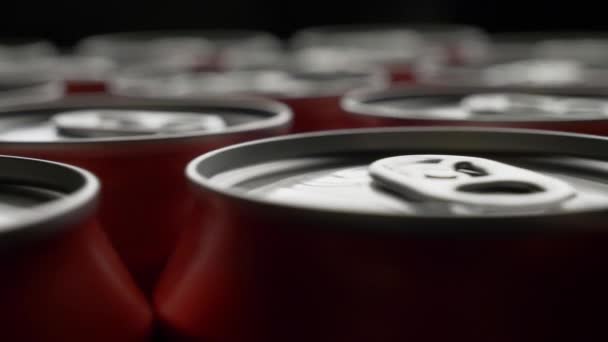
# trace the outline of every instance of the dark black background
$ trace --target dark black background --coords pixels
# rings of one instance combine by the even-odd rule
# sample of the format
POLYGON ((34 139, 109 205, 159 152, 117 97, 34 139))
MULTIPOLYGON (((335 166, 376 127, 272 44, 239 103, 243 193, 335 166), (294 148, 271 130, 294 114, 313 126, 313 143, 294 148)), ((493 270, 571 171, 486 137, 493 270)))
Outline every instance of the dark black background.
POLYGON ((324 1, 320 0, 250 0, 166 1, 81 1, 59 2, 48 1, 32 2, 13 2, 1 5, 0 28, 3 36, 35 36, 51 39, 63 45, 69 44, 84 36, 96 33, 117 31, 151 29, 177 29, 244 28, 268 30, 284 37, 303 27, 324 24, 400 22, 440 22, 474 24, 493 32, 574 30, 603 30, 608 28, 605 9, 601 2, 561 1, 539 1, 423 0, 324 1))

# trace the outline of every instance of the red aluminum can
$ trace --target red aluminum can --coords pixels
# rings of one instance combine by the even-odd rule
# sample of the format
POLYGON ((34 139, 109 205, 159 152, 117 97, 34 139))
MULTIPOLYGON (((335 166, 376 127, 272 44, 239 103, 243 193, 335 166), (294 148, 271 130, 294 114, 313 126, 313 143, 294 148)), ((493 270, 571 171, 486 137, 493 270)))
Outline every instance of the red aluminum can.
POLYGON ((48 80, 33 78, 28 79, 15 75, 7 75, 0 71, 0 108, 6 108, 16 106, 48 102, 57 100, 62 98, 65 94, 63 85, 59 82, 48 80))
POLYGON ((421 61, 421 56, 425 55, 427 64, 431 59, 435 61, 436 54, 430 54, 430 50, 436 51, 433 47, 427 45, 422 36, 414 30, 407 27, 391 25, 344 25, 340 26, 331 26, 313 27, 296 32, 290 41, 291 62, 301 68, 323 69, 330 70, 337 68, 351 67, 356 68, 374 66, 383 66, 389 73, 393 82, 410 82, 416 79, 417 68, 421 61))
POLYGON ((101 57, 73 56, 61 56, 38 61, 39 63, 48 67, 50 77, 57 80, 64 82, 67 94, 90 93, 106 92, 107 81, 116 70, 116 66, 114 62, 109 59, 101 57))
POLYGON ((110 58, 123 66, 144 63, 175 63, 196 64, 202 67, 221 69, 236 69, 258 67, 270 67, 282 62, 283 54, 281 43, 279 39, 268 33, 260 31, 240 30, 225 30, 181 31, 149 31, 114 33, 88 37, 79 43, 76 50, 79 54, 93 56, 104 56, 110 58))
POLYGON ((214 67, 220 70, 232 70, 275 67, 284 63, 285 58, 282 43, 278 38, 268 32, 251 30, 226 29, 224 30, 207 30, 190 32, 193 35, 197 34, 211 42, 214 48, 213 61, 209 66, 214 67))
POLYGON ((357 122, 340 107, 340 99, 347 91, 361 87, 378 87, 387 84, 387 77, 381 69, 337 69, 332 71, 312 70, 273 69, 244 70, 221 72, 200 71, 189 68, 152 65, 127 70, 112 80, 109 91, 117 96, 155 98, 195 98, 213 95, 224 95, 246 94, 270 98, 287 104, 294 111, 294 121, 291 132, 298 132, 357 127, 357 122))
POLYGON ((361 124, 371 126, 469 126, 529 128, 606 135, 608 133, 608 122, 605 112, 605 95, 602 89, 567 87, 500 87, 478 86, 418 86, 416 87, 404 87, 380 90, 374 89, 353 91, 343 98, 343 108, 359 118, 361 124))
POLYGON ((575 32, 531 33, 496 34, 484 57, 458 65, 438 64, 419 69, 419 78, 422 83, 461 85, 517 85, 605 87, 607 75, 608 40, 606 35, 592 32, 575 32))
POLYGON ((607 260, 607 140, 593 136, 525 130, 458 128, 386 129, 337 131, 277 138, 224 148, 201 156, 188 165, 187 172, 201 207, 214 212, 213 225, 189 227, 165 271, 155 294, 155 306, 161 320, 174 341, 475 341, 598 341, 607 339, 603 312, 608 299, 608 278, 602 268, 607 260))
POLYGON ((491 63, 482 63, 463 66, 428 68, 420 74, 420 84, 433 85, 462 86, 487 86, 558 87, 605 88, 608 84, 608 68, 604 66, 592 66, 573 59, 529 58, 491 63))
POLYGON ((54 81, 62 84, 65 94, 97 92, 105 92, 106 81, 114 71, 115 65, 110 60, 99 57, 56 56, 10 61, 0 61, 0 78, 5 81, 10 80, 14 80, 23 82, 27 80, 44 80, 48 82, 54 81))
POLYGON ((605 65, 608 54, 608 33, 599 31, 555 31, 553 32, 515 32, 499 34, 492 36, 494 52, 489 55, 490 60, 500 60, 525 57, 530 58, 565 59, 573 60, 592 65, 605 65))
POLYGON ((390 74, 392 82, 407 82, 418 81, 419 74, 424 75, 445 65, 459 65, 475 63, 486 59, 491 50, 488 36, 480 29, 463 25, 427 24, 423 25, 346 25, 308 28, 296 33, 291 40, 292 52, 294 63, 307 67, 324 68, 344 67, 344 65, 383 65, 390 74))
POLYGON ((0 61, 21 61, 43 57, 48 57, 57 55, 58 51, 54 44, 49 41, 35 38, 0 38, 0 61))
POLYGON ((152 329, 152 312, 144 297, 131 278, 106 236, 99 228, 94 217, 94 212, 99 192, 99 181, 87 171, 66 165, 39 160, 0 156, 0 163, 0 264, 0 304, 0 340, 8 341, 147 341, 152 329))
POLYGON ((165 100, 113 98, 104 96, 73 96, 60 101, 4 111, 0 112, 0 153, 36 157, 69 163, 88 169, 99 177, 103 185, 100 206, 99 218, 111 241, 140 286, 148 292, 152 289, 169 253, 173 251, 175 241, 181 230, 192 222, 189 218, 193 202, 182 170, 190 159, 206 151, 238 142, 275 135, 287 130, 291 116, 287 107, 271 101, 240 98, 229 99, 165 100))

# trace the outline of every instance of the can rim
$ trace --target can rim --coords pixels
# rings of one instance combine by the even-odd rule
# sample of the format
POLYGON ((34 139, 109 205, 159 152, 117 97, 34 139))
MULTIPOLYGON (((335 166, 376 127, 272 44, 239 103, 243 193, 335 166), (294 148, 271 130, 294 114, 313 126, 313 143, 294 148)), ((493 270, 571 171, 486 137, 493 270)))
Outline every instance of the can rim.
POLYGON ((62 109, 69 110, 86 108, 105 107, 135 108, 139 106, 156 106, 167 108, 174 106, 185 107, 190 106, 202 108, 206 107, 210 108, 243 109, 265 112, 270 114, 262 119, 232 126, 218 132, 200 131, 195 131, 179 134, 144 136, 103 137, 93 138, 76 138, 68 140, 46 141, 0 141, 0 146, 8 146, 23 147, 34 146, 38 148, 44 148, 62 146, 123 143, 127 142, 138 143, 177 142, 222 137, 245 133, 253 133, 268 130, 287 128, 292 121, 292 112, 288 106, 279 102, 262 98, 243 96, 209 97, 201 97, 194 99, 162 99, 119 97, 104 95, 75 95, 57 101, 13 107, 4 109, 0 108, 0 116, 21 111, 46 110, 62 109))
POLYGON ((550 119, 519 117, 514 118, 502 117, 498 120, 491 118, 484 119, 480 117, 470 118, 453 118, 435 117, 422 114, 419 109, 382 108, 368 102, 391 98, 418 96, 464 95, 471 93, 499 93, 503 92, 548 95, 583 96, 603 96, 608 97, 608 92, 605 88, 565 87, 544 87, 496 86, 454 85, 409 85, 393 87, 377 88, 364 88, 356 89, 345 94, 341 100, 341 107, 351 114, 366 117, 407 120, 424 120, 430 122, 457 122, 506 124, 519 122, 526 123, 568 123, 583 122, 606 121, 608 117, 585 117, 581 118, 565 117, 551 117, 550 119))
POLYGON ((44 79, 33 79, 22 83, 26 86, 16 89, 11 89, 0 92, 0 111, 15 106, 44 103, 61 99, 65 93, 65 87, 63 82, 58 80, 44 79))
MULTIPOLYGON (((492 85, 492 83, 484 79, 486 73, 489 68, 503 64, 540 60, 544 59, 532 56, 529 58, 516 58, 511 61, 494 63, 484 63, 472 65, 456 66, 445 65, 435 70, 422 70, 419 77, 422 85, 454 86, 501 87, 517 87, 533 89, 559 89, 564 88, 569 89, 580 88, 600 91, 605 88, 608 82, 602 80, 608 78, 608 67, 583 65, 586 63, 581 63, 581 75, 586 82, 573 82, 564 85, 558 83, 554 85, 546 84, 523 83, 510 85, 492 85)), ((551 60, 559 60, 576 62, 574 59, 570 60, 566 58, 551 58, 551 60)))
MULTIPOLYGON (((462 216, 406 216, 396 213, 361 213, 325 208, 312 208, 304 205, 291 203, 282 203, 254 196, 230 187, 218 187, 210 178, 199 173, 200 166, 205 162, 240 149, 254 149, 260 146, 267 154, 248 152, 253 158, 262 155, 270 160, 256 160, 260 163, 272 160, 268 153, 280 154, 277 158, 294 156, 297 143, 301 146, 328 146, 331 139, 342 139, 350 141, 349 149, 356 142, 367 151, 373 151, 383 147, 365 143, 364 136, 395 135, 391 141, 398 141, 396 134, 435 134, 443 137, 446 133, 464 137, 476 134, 475 142, 480 141, 480 137, 498 139, 498 135, 519 135, 518 139, 510 139, 509 143, 515 148, 509 149, 503 146, 504 151, 518 152, 516 150, 528 152, 530 147, 540 154, 548 146, 540 144, 530 144, 530 140, 541 137, 552 142, 549 146, 555 146, 555 140, 568 140, 567 149, 560 148, 560 154, 608 160, 608 152, 603 153, 599 147, 608 144, 608 138, 590 135, 527 129, 495 128, 489 129, 474 127, 430 127, 428 128, 382 128, 338 130, 326 132, 298 134, 285 137, 270 138, 229 146, 206 153, 192 160, 187 166, 185 172, 189 181, 198 192, 208 192, 250 206, 262 207, 270 210, 279 208, 289 211, 289 215, 300 215, 311 218, 321 217, 335 220, 352 222, 360 225, 364 218, 379 220, 397 226, 405 220, 431 222, 443 224, 456 220, 470 222, 486 222, 490 220, 519 220, 533 218, 537 220, 545 219, 562 224, 557 218, 575 218, 581 215, 596 214, 608 214, 608 207, 604 209, 582 210, 544 214, 507 215, 503 216, 472 215, 462 216), (286 144, 290 148, 285 152, 277 152, 277 143, 286 144), (315 139, 328 140, 314 143, 315 139)), ((412 149, 421 148, 429 148, 428 139, 408 139, 412 149)), ((459 147, 466 146, 470 149, 484 150, 479 144, 465 143, 461 146, 449 146, 448 149, 458 150, 459 147)), ((231 167, 225 163, 220 166, 209 172, 216 174, 231 167)), ((249 165, 250 161, 236 161, 233 157, 231 161, 249 165)), ((440 142, 430 144, 439 149, 440 142)), ((347 152, 348 148, 337 152, 347 152)))
POLYGON ((89 36, 82 39, 76 44, 75 50, 81 54, 90 48, 85 45, 94 44, 107 43, 117 41, 124 42, 132 39, 147 38, 151 39, 169 37, 189 37, 198 38, 208 41, 212 48, 218 49, 218 41, 225 39, 237 41, 246 41, 258 39, 264 39, 277 47, 281 46, 279 39, 271 33, 262 30, 248 29, 227 29, 189 30, 144 30, 108 32, 89 36))
MULTIPOLYGON (((389 73, 380 66, 368 66, 361 68, 346 67, 329 70, 310 68, 262 68, 250 70, 210 71, 201 72, 199 77, 212 79, 217 76, 226 79, 237 78, 241 75, 250 75, 268 73, 281 73, 290 78, 292 82, 300 84, 312 84, 316 82, 320 84, 324 81, 313 81, 299 79, 298 75, 305 74, 350 74, 357 78, 355 85, 332 89, 321 89, 311 87, 305 91, 277 92, 260 90, 230 92, 205 95, 206 96, 251 96, 277 99, 278 101, 341 96, 350 91, 363 87, 379 88, 389 85, 389 73)), ((111 77, 108 82, 108 90, 111 95, 132 98, 151 98, 184 99, 200 98, 199 95, 174 96, 170 95, 138 95, 128 90, 124 83, 139 82, 146 77, 138 77, 137 72, 144 73, 147 67, 155 68, 154 63, 125 69, 124 73, 111 77)), ((336 77, 338 81, 350 78, 336 77)), ((161 69, 166 66, 159 65, 161 69)), ((171 72, 171 66, 167 67, 171 72)))
MULTIPOLYGON (((66 181, 60 177, 55 177, 46 171, 51 171, 60 173, 75 183, 81 183, 76 190, 59 199, 42 204, 30 211, 15 215, 15 222, 1 223, 0 234, 0 242, 4 243, 8 240, 28 238, 36 236, 51 234, 61 229, 68 228, 72 225, 92 214, 96 208, 101 184, 95 175, 81 168, 62 163, 38 159, 0 155, 0 165, 4 163, 26 163, 39 168, 32 172, 26 172, 27 177, 34 181, 39 179, 52 178, 54 182, 66 181), (40 166, 45 166, 44 171, 40 170, 40 166)), ((24 175, 22 168, 17 168, 15 175, 3 176, 11 179, 21 179, 24 175)), ((4 173, 7 168, 3 168, 4 173)))

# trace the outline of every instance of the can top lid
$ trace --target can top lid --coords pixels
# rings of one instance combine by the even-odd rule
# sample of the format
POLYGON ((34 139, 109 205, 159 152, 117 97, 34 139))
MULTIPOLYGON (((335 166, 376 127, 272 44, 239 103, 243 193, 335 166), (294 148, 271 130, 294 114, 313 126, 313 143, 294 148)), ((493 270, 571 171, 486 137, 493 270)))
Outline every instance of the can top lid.
POLYGON ((5 60, 22 61, 25 59, 53 56, 58 54, 57 48, 50 42, 45 40, 32 38, 16 38, 10 39, 0 39, 0 60, 5 60))
POLYGON ((98 180, 90 173, 81 169, 61 164, 38 160, 13 157, 0 156, 0 248, 10 247, 15 240, 51 234, 56 230, 66 228, 84 218, 93 211, 99 189, 98 180))
POLYGON ((397 88, 381 90, 374 89, 353 91, 345 96, 342 103, 345 109, 355 114, 399 119, 456 120, 503 122, 518 122, 604 120, 608 119, 608 100, 600 93, 569 89, 556 89, 493 87, 419 87, 415 88, 397 88))
POLYGON ((431 218, 439 220, 450 218, 486 219, 493 217, 544 217, 548 218, 592 212, 608 213, 608 157, 605 139, 588 136, 526 130, 486 129, 429 128, 425 129, 378 129, 310 134, 270 139, 228 147, 203 155, 189 164, 187 174, 191 181, 205 191, 215 192, 246 205, 260 205, 268 209, 280 209, 323 219, 354 220, 362 215, 390 221, 400 226, 404 219, 431 218))
POLYGON ((561 58, 570 59, 584 63, 594 65, 601 65, 606 66, 608 55, 608 36, 603 38, 593 37, 567 38, 555 38, 542 41, 537 44, 534 49, 534 54, 539 57, 544 58, 561 58))
POLYGON ((77 48, 80 55, 99 56, 109 58, 120 64, 127 65, 135 62, 139 63, 143 61, 165 61, 169 60, 174 61, 207 60, 212 58, 213 50, 212 44, 204 38, 199 37, 179 36, 129 35, 119 35, 97 36, 92 37, 81 42, 77 48))
POLYGON ((176 134, 195 131, 220 131, 226 128, 226 124, 220 116, 207 114, 195 113, 154 111, 136 110, 103 109, 99 110, 86 110, 66 112, 55 114, 51 120, 60 134, 69 137, 89 137, 124 136, 162 134, 176 134))
POLYGON ((345 25, 343 26, 332 26, 309 28, 296 33, 290 40, 290 44, 294 62, 298 65, 306 67, 324 67, 330 69, 336 67, 352 66, 350 67, 367 66, 395 62, 406 63, 417 59, 424 49, 424 40, 418 32, 405 27, 378 25, 345 25))
POLYGON ((590 65, 572 58, 537 58, 517 59, 498 62, 475 64, 453 67, 437 67, 433 69, 428 68, 421 73, 420 77, 423 83, 436 84, 458 85, 515 86, 559 87, 576 86, 591 88, 600 88, 608 84, 608 68, 598 65, 590 65))
POLYGON ((332 70, 294 69, 271 69, 239 70, 222 72, 200 71, 179 67, 175 68, 152 66, 134 68, 119 75, 110 82, 110 91, 116 94, 130 96, 155 97, 195 97, 203 95, 232 94, 251 94, 281 97, 305 97, 314 96, 337 95, 359 87, 375 87, 387 85, 387 75, 381 69, 371 68, 354 70, 345 68, 332 70))
POLYGON ((111 33, 88 37, 81 41, 77 47, 77 51, 82 54, 107 56, 127 64, 131 61, 165 61, 169 60, 180 61, 211 62, 217 55, 231 59, 241 53, 253 53, 256 60, 260 58, 259 51, 272 51, 276 53, 281 49, 281 43, 277 38, 268 33, 260 31, 238 30, 178 31, 142 31, 111 33))
POLYGON ((183 142, 192 140, 211 139, 258 132, 273 132, 286 128, 291 120, 291 112, 287 106, 270 100, 243 97, 183 99, 153 99, 117 97, 102 95, 92 96, 73 96, 56 101, 37 104, 31 104, 8 107, 0 111, 0 144, 5 146, 13 144, 15 148, 25 148, 35 143, 36 148, 60 148, 66 144, 78 144, 82 146, 94 146, 98 143, 117 143, 130 142, 155 143, 183 142))
POLYGON ((44 56, 41 57, 19 60, 0 61, 0 78, 4 79, 23 80, 33 79, 46 80, 87 79, 95 78, 100 79, 109 76, 116 68, 115 62, 107 58, 96 56, 44 56))
POLYGON ((59 99, 64 96, 65 89, 63 84, 58 81, 35 78, 20 78, 3 77, 1 70, 0 73, 0 78, 3 78, 0 82, 0 110, 4 110, 18 106, 45 103, 59 99))

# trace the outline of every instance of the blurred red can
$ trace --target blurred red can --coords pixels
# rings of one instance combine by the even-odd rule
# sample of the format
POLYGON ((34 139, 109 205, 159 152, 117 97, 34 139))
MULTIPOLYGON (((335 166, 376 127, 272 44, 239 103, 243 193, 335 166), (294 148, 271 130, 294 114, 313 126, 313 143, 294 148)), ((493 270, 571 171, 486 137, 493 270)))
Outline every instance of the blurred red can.
POLYGON ((393 82, 407 82, 418 81, 419 74, 425 74, 444 65, 466 65, 486 59, 490 53, 490 44, 488 36, 480 29, 462 25, 426 24, 424 25, 346 25, 308 28, 297 32, 291 40, 293 62, 304 67, 327 68, 343 67, 347 65, 357 66, 366 65, 381 65, 387 69, 393 82))
POLYGON ((213 62, 208 66, 214 66, 220 70, 236 70, 258 68, 268 68, 275 67, 284 63, 285 58, 282 43, 278 38, 267 32, 251 30, 214 30, 194 31, 189 34, 193 35, 197 34, 211 42, 214 50, 213 57, 213 62))
POLYGON ((64 97, 65 92, 63 85, 59 82, 35 78, 12 77, 17 75, 8 75, 4 74, 0 70, 0 108, 8 108, 16 106, 41 103, 58 100, 64 97))
POLYGON ((173 250, 175 241, 182 228, 190 223, 189 217, 193 203, 183 172, 186 163, 199 153, 238 142, 278 134, 287 130, 291 116, 287 107, 270 101, 243 98, 182 101, 139 99, 119 99, 102 96, 74 97, 57 102, 23 107, 0 113, 0 153, 37 157, 64 162, 83 167, 95 173, 101 180, 103 187, 100 208, 100 223, 107 232, 111 241, 139 284, 147 291, 151 290, 168 254, 173 250))
POLYGON ((608 68, 604 66, 592 66, 573 59, 564 59, 531 58, 490 63, 486 63, 430 69, 420 73, 419 84, 454 86, 509 86, 558 88, 563 87, 574 87, 596 89, 605 88, 608 84, 608 68))
POLYGON ((514 32, 498 34, 492 36, 492 47, 489 61, 504 60, 506 59, 521 58, 566 59, 576 61, 595 66, 606 65, 606 59, 608 56, 608 33, 599 31, 554 31, 552 32, 514 32))
POLYGON ((485 56, 458 65, 436 64, 424 69, 419 69, 419 80, 423 83, 458 85, 512 86, 570 86, 604 88, 608 79, 606 58, 608 57, 608 40, 606 35, 592 32, 528 32, 494 35, 485 56))
POLYGON ((47 82, 54 82, 61 83, 65 94, 100 92, 104 92, 106 87, 106 81, 115 70, 115 65, 108 59, 97 57, 55 56, 46 57, 32 58, 23 60, 5 61, 0 60, 0 77, 3 81, 12 80, 22 82, 29 80, 43 80, 47 82))
POLYGON ((433 86, 416 86, 380 90, 374 89, 353 91, 342 99, 343 108, 359 118, 362 125, 375 126, 465 126, 511 127, 542 129, 604 135, 608 134, 607 103, 603 89, 598 88, 594 90, 574 87, 533 87, 433 86))
POLYGON ((152 329, 152 313, 142 294, 138 289, 104 234, 99 228, 94 218, 94 213, 99 191, 99 181, 90 173, 70 166, 38 160, 2 156, 0 160, 0 199, 0 302, 2 306, 0 313, 0 339, 7 341, 147 341, 152 329))
POLYGON ((429 24, 409 25, 408 27, 421 35, 426 44, 430 46, 435 52, 439 54, 443 64, 452 65, 466 65, 478 62, 487 59, 491 51, 491 44, 490 37, 481 29, 476 27, 464 25, 431 23, 429 24))
POLYGON ((294 121, 291 132, 300 132, 357 127, 357 122, 340 107, 340 99, 347 91, 362 87, 378 87, 387 84, 386 74, 380 69, 337 69, 333 71, 274 69, 246 70, 223 72, 214 72, 195 70, 191 68, 150 65, 125 71, 110 83, 110 92, 116 95, 128 97, 163 98, 195 98, 213 95, 227 95, 244 94, 260 96, 280 101, 288 105, 294 111, 294 121))
MULTIPOLYGON (((328 26, 307 28, 296 33, 290 40, 291 62, 300 68, 309 69, 332 70, 338 68, 384 67, 389 73, 392 81, 399 82, 410 82, 416 80, 417 67, 421 61, 420 57, 424 55, 427 59, 426 63, 431 63, 431 57, 438 57, 434 54, 429 54, 426 43, 419 33, 407 27, 388 25, 344 25, 342 26, 328 26)), ((432 61, 440 62, 438 58, 432 61)))
POLYGON ((52 78, 62 81, 65 85, 67 94, 88 93, 94 93, 105 92, 107 87, 107 82, 116 69, 115 63, 109 59, 101 57, 71 56, 61 56, 56 58, 39 61, 49 66, 48 67, 52 78))
POLYGON ((22 61, 44 57, 56 56, 59 53, 56 47, 49 41, 36 38, 15 38, 0 38, 0 61, 4 62, 9 61, 22 61))
POLYGON ((220 30, 186 31, 176 31, 150 31, 111 33, 86 38, 79 43, 76 50, 78 54, 89 56, 103 56, 111 59, 121 66, 137 65, 143 63, 196 64, 201 67, 228 70, 257 67, 271 67, 283 62, 283 52, 280 40, 269 33, 260 31, 242 30, 220 30))
POLYGON ((177 32, 170 32, 144 31, 142 32, 130 32, 112 33, 87 37, 77 44, 75 51, 77 55, 108 58, 121 67, 142 63, 159 62, 169 62, 173 63, 185 61, 190 62, 199 61, 206 64, 213 57, 213 48, 210 42, 202 37, 186 35, 182 35, 177 32))
POLYGON ((155 295, 155 309, 174 341, 480 341, 599 341, 608 338, 603 318, 608 280, 602 266, 606 263, 608 187, 607 144, 605 139, 572 134, 518 130, 446 128, 402 129, 327 132, 272 139, 229 147, 203 155, 188 165, 187 173, 198 195, 199 206, 215 213, 212 225, 189 227, 164 273, 155 295))

